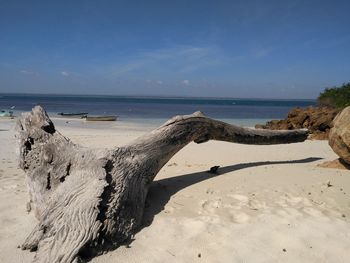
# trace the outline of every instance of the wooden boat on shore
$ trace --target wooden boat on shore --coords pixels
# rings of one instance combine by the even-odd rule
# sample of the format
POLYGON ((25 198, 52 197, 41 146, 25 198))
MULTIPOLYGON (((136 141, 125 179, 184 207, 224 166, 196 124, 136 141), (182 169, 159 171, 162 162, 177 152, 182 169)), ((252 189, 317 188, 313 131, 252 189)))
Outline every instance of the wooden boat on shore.
POLYGON ((113 115, 109 115, 111 116, 86 116, 85 120, 88 121, 115 121, 117 120, 117 116, 113 115))
POLYGON ((0 110, 0 117, 8 117, 12 118, 14 117, 13 115, 13 111, 7 110, 0 110))
POLYGON ((65 113, 61 112, 56 114, 58 114, 58 115, 66 117, 77 117, 84 118, 89 114, 86 112, 70 113, 65 113))

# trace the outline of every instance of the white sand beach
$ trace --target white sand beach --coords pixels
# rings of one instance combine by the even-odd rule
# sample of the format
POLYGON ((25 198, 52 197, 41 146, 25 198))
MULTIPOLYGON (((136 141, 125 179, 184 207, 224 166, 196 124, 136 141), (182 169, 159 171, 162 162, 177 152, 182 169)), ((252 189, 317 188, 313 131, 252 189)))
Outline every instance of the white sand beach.
MULTIPOLYGON (((309 141, 286 145, 261 146, 245 145, 213 141, 199 145, 192 143, 182 150, 164 166, 156 178, 150 191, 144 217, 144 225, 129 244, 92 259, 92 263, 133 262, 295 262, 349 262, 350 254, 350 171, 317 167, 317 164, 338 158, 325 141, 309 141), (215 165, 220 166, 217 175, 206 172, 215 165)), ((15 120, 0 120, 0 263, 28 263, 33 259, 34 253, 22 251, 19 247, 37 222, 32 213, 26 213, 27 195, 24 172, 17 167, 14 128, 15 120)), ((91 147, 116 147, 127 143, 149 131, 153 127, 117 122, 107 128, 97 128, 98 124, 90 126, 79 121, 54 120, 57 130, 76 143, 91 147)))

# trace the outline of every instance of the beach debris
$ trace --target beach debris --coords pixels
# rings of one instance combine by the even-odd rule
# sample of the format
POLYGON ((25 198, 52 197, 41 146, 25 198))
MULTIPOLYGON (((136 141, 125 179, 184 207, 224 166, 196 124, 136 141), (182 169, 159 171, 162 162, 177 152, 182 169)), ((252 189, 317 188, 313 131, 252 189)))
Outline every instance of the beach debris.
POLYGON ((287 251, 284 247, 282 250, 283 252, 287 252, 287 251))
POLYGON ((209 188, 206 190, 206 194, 214 194, 215 192, 213 189, 209 188))
POLYGON ((329 180, 327 183, 327 187, 332 187, 333 186, 329 180))
POLYGON ((218 170, 220 166, 214 166, 210 168, 209 173, 216 174, 218 173, 218 170))
POLYGON ((31 209, 31 204, 32 203, 28 202, 26 204, 26 209, 27 213, 30 213, 31 209))
POLYGON ((176 257, 176 255, 168 250, 166 250, 171 256, 176 257))
MULTIPOLYGON (((25 113, 19 119, 16 127, 19 144, 19 167, 25 171, 27 185, 30 196, 30 207, 39 221, 22 245, 22 249, 36 251, 34 262, 39 263, 55 262, 68 263, 85 261, 98 254, 125 243, 141 227, 146 198, 151 184, 158 172, 176 153, 192 141, 202 143, 211 140, 219 140, 238 143, 263 145, 303 142, 309 133, 305 130, 281 131, 259 130, 244 128, 208 118, 199 112, 183 116, 176 116, 157 129, 127 145, 110 150, 106 149, 91 149, 77 145, 59 133, 43 108, 37 105, 31 112, 25 113)), ((217 171, 218 166, 213 171, 217 171)))

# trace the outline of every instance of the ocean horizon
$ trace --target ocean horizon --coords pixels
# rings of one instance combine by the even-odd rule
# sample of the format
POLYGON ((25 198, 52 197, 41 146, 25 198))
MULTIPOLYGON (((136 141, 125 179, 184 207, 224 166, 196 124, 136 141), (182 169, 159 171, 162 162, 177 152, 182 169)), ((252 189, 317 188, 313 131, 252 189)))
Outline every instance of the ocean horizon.
POLYGON ((317 100, 305 99, 262 99, 256 98, 252 99, 242 98, 189 97, 151 96, 128 96, 106 95, 87 95, 53 94, 16 94, 0 93, 0 108, 5 109, 14 108, 15 114, 19 114, 25 111, 29 111, 36 105, 41 105, 48 113, 52 117, 58 117, 57 112, 87 112, 91 115, 117 115, 120 120, 132 122, 160 124, 166 120, 176 115, 190 114, 196 111, 200 111, 209 117, 244 126, 253 126, 257 123, 261 123, 273 119, 282 119, 286 117, 289 110, 295 107, 305 107, 317 105, 317 100))

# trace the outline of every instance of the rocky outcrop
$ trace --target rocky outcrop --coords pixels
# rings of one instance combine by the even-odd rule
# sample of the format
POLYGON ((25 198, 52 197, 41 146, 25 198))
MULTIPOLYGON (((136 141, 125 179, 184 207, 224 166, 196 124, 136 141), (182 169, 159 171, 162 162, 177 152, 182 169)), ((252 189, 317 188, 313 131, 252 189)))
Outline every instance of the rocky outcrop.
POLYGON ((300 108, 298 107, 291 110, 288 114, 287 118, 283 120, 273 120, 266 123, 265 125, 257 124, 255 128, 265 129, 280 130, 290 130, 303 128, 307 128, 309 130, 312 139, 327 139, 330 130, 332 126, 332 122, 339 110, 333 108, 327 107, 316 107, 300 108))
POLYGON ((326 168, 341 169, 348 170, 350 169, 350 165, 340 158, 330 161, 327 161, 317 165, 319 167, 326 168))
POLYGON ((337 115, 333 122, 333 126, 329 134, 329 144, 336 154, 344 161, 348 164, 350 164, 350 107, 346 107, 342 112, 337 115))

